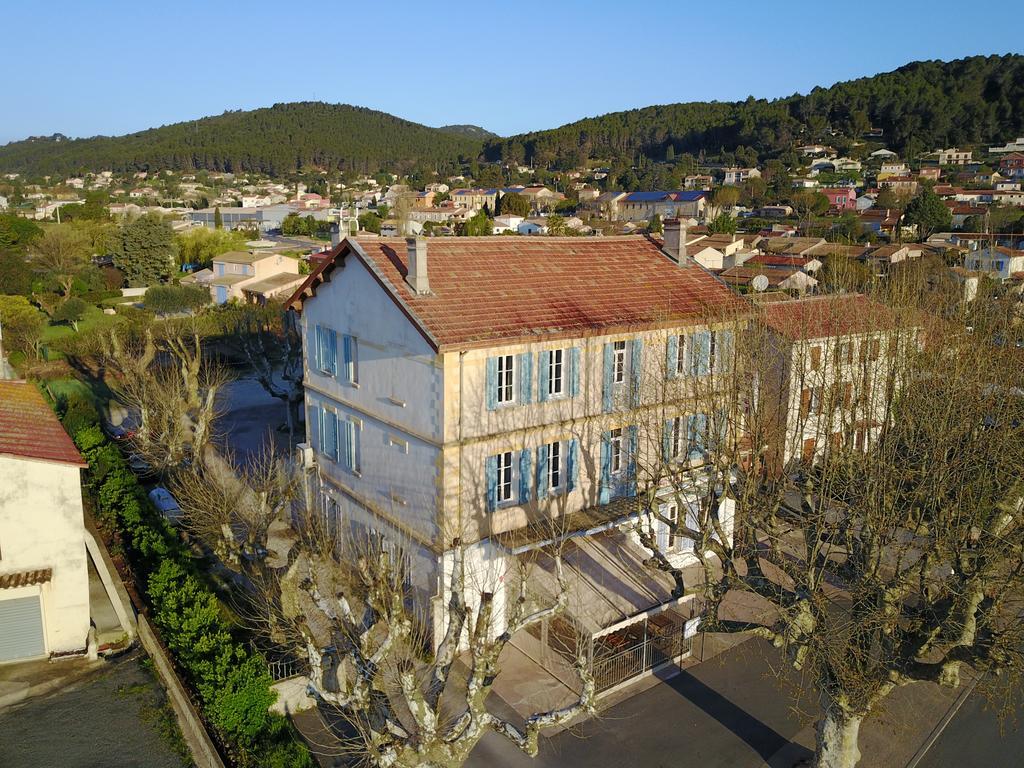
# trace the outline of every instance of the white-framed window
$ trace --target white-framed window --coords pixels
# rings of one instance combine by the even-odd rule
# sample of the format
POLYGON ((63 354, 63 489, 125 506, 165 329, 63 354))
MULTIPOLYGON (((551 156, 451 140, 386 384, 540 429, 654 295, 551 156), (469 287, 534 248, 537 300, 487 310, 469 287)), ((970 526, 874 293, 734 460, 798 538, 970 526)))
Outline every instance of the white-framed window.
POLYGON ((612 361, 613 365, 613 383, 620 384, 625 381, 626 371, 626 342, 622 340, 613 342, 613 357, 612 361))
POLYGON ((497 358, 497 401, 500 405, 514 402, 514 395, 515 391, 514 382, 514 355, 502 355, 497 358))
POLYGON ((620 427, 610 431, 610 470, 612 474, 616 474, 621 473, 624 467, 624 460, 623 431, 620 427))
POLYGON ((677 346, 676 373, 679 377, 687 374, 689 369, 687 363, 689 350, 688 335, 684 334, 680 334, 677 338, 677 346))
POLYGON ((815 415, 819 413, 821 408, 821 391, 819 387, 813 386, 808 389, 808 414, 815 415))
POLYGON ((548 351, 548 369, 547 393, 549 397, 557 397, 562 396, 565 392, 565 349, 557 349, 548 351))
POLYGON ((563 443, 560 441, 555 441, 547 446, 548 450, 547 457, 547 482, 549 491, 557 491, 563 488, 565 481, 565 471, 563 453, 563 443))
POLYGON ((334 375, 336 368, 336 335, 334 330, 317 325, 315 330, 317 349, 317 365, 320 372, 329 375, 334 375))
POLYGON ((667 550, 672 551, 677 549, 681 540, 686 537, 677 535, 678 515, 678 503, 672 502, 665 505, 663 509, 663 515, 670 524, 665 524, 668 529, 667 534, 667 550))
POLYGON ((514 486, 513 479, 514 469, 513 454, 512 450, 497 454, 496 461, 497 472, 496 495, 496 499, 499 504, 511 502, 513 499, 513 490, 514 486))

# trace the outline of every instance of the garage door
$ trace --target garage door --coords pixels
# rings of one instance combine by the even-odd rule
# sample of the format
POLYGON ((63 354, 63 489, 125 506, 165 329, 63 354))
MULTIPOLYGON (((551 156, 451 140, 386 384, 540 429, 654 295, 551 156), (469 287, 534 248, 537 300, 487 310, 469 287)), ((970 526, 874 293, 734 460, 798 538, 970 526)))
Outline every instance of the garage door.
POLYGON ((39 596, 0 600, 0 662, 36 657, 45 655, 41 609, 39 596))

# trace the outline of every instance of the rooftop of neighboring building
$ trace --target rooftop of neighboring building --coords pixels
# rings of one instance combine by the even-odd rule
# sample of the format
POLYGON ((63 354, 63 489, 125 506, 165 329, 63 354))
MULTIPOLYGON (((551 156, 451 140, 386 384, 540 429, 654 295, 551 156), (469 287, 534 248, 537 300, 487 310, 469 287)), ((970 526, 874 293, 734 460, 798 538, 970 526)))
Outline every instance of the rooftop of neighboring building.
POLYGON ((636 236, 596 238, 560 237, 530 238, 487 237, 426 239, 430 295, 417 295, 407 283, 408 245, 404 238, 343 241, 308 278, 288 303, 298 310, 348 257, 360 260, 413 321, 435 349, 468 347, 553 335, 564 337, 609 333, 640 327, 668 327, 682 323, 696 323, 746 312, 749 306, 707 271, 695 264, 680 266, 670 259, 653 239, 636 236))
POLYGON ((763 308, 762 317, 767 326, 779 334, 792 340, 805 340, 863 333, 893 327, 897 319, 890 309, 862 294, 842 294, 817 296, 772 303, 763 308))
POLYGON ((276 254, 269 253, 264 250, 259 251, 230 251, 213 257, 213 262, 219 262, 241 264, 250 264, 276 254))
POLYGON ((34 385, 28 381, 0 381, 0 455, 54 462, 82 467, 86 466, 81 456, 55 414, 34 385))

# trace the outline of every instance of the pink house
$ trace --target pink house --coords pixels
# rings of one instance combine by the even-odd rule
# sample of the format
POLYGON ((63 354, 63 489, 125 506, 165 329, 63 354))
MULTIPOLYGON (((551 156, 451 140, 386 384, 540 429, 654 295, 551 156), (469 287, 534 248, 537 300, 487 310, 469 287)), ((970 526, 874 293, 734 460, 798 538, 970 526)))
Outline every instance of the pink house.
POLYGON ((856 210, 856 191, 854 187, 835 187, 831 188, 822 188, 820 191, 828 198, 830 206, 830 211, 837 212, 843 212, 849 210, 856 210))

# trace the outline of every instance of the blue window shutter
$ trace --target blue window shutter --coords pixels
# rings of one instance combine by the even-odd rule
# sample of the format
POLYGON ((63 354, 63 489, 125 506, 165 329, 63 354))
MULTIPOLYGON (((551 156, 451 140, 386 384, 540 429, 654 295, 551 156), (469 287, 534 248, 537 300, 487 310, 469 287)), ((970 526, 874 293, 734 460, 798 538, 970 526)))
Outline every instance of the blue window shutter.
POLYGON ((641 376, 643 367, 643 359, 642 355, 643 345, 643 341, 638 338, 632 340, 631 349, 630 369, 631 379, 631 402, 634 407, 639 405, 640 399, 641 376))
POLYGON ((489 357, 486 362, 486 402, 488 410, 495 410, 497 406, 497 373, 498 361, 497 357, 489 357))
POLYGON ((689 453, 688 457, 690 461, 702 460, 706 454, 706 444, 707 416, 704 414, 694 414, 689 417, 688 436, 689 453))
POLYGON ((669 419, 664 422, 663 445, 663 456, 665 461, 667 462, 674 458, 672 454, 674 423, 674 419, 669 419))
POLYGON ((530 501, 531 473, 531 451, 523 449, 519 455, 519 504, 526 504, 530 501))
POLYGON ((497 507, 497 456, 489 456, 485 460, 486 503, 488 511, 493 512, 497 507))
POLYGON ((670 380, 676 378, 678 374, 679 348, 679 336, 673 332, 668 338, 667 343, 666 370, 666 378, 670 380))
POLYGON ((570 397, 578 397, 580 386, 579 378, 580 374, 580 350, 576 347, 570 348, 569 363, 569 393, 570 397))
POLYGON ((518 355, 520 394, 520 404, 528 404, 532 402, 532 356, 529 352, 518 355))
POLYGON ((337 417, 335 413, 323 410, 323 453, 337 461, 338 457, 337 430, 337 417))
POLYGON ((732 362, 734 333, 730 329, 717 332, 716 357, 719 361, 720 370, 729 370, 732 366, 732 362))
POLYGON ((322 439, 320 434, 321 422, 321 410, 316 404, 311 404, 310 406, 307 424, 307 436, 311 446, 316 450, 320 450, 322 446, 322 439))
POLYGON ((626 431, 626 448, 628 461, 627 466, 627 495, 634 498, 637 494, 637 462, 636 462, 638 450, 638 429, 636 425, 630 425, 626 431))
POLYGON ((354 422, 349 419, 346 419, 341 422, 343 426, 343 456, 344 466, 351 471, 356 471, 358 467, 357 456, 356 433, 356 428, 354 422))
POLYGON ((322 327, 318 325, 314 327, 314 359, 315 367, 318 371, 323 369, 324 355, 324 336, 322 327))
POLYGON ((568 458, 566 470, 567 474, 567 491, 574 491, 578 484, 579 444, 577 439, 572 439, 568 441, 568 458))
POLYGON ((543 499, 548 494, 548 447, 546 444, 538 447, 537 452, 536 487, 538 500, 543 499))
POLYGON ((700 331, 692 335, 692 347, 691 351, 694 376, 707 376, 710 372, 710 363, 711 335, 710 331, 700 331))
POLYGON ((342 378, 348 383, 353 383, 354 379, 353 374, 353 338, 348 335, 343 335, 342 339, 343 355, 343 374, 342 378))
POLYGON ((338 370, 337 357, 337 333, 333 330, 329 330, 328 333, 329 348, 328 355, 328 369, 333 376, 337 377, 338 370))
POLYGON ((604 344, 603 359, 603 412, 611 412, 613 408, 613 348, 611 342, 604 344))
POLYGON ((549 385, 550 369, 550 351, 540 351, 538 355, 538 402, 543 402, 547 400, 549 395, 548 389, 549 385))
POLYGON ((599 504, 607 504, 611 499, 611 432, 606 432, 602 434, 599 494, 599 504))

